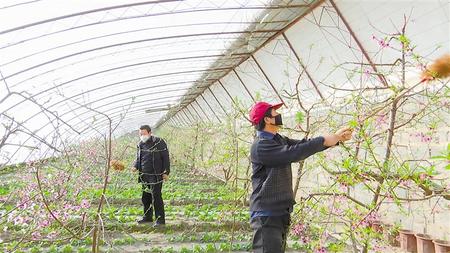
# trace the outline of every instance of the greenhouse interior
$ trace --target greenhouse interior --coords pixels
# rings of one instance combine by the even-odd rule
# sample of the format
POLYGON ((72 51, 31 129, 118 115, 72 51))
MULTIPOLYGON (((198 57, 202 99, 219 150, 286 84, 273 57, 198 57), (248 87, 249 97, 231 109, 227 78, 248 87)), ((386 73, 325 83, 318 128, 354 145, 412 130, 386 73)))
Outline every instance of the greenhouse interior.
POLYGON ((0 251, 36 253, 131 252, 198 253, 231 252, 312 252, 404 252, 435 253, 450 252, 450 2, 445 0, 37 0, 0 0, 0 251))

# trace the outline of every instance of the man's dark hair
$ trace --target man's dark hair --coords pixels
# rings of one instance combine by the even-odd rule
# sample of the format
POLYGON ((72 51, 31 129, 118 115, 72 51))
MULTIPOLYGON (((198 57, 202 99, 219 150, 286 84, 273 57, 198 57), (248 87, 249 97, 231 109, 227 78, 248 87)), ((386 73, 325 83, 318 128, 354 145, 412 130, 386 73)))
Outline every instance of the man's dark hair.
POLYGON ((140 128, 140 130, 147 130, 148 133, 152 132, 151 131, 151 129, 149 125, 142 125, 140 128))
POLYGON ((264 116, 257 125, 255 125, 256 130, 260 131, 264 130, 266 124, 264 120, 265 117, 271 117, 272 108, 268 108, 264 115, 264 116))

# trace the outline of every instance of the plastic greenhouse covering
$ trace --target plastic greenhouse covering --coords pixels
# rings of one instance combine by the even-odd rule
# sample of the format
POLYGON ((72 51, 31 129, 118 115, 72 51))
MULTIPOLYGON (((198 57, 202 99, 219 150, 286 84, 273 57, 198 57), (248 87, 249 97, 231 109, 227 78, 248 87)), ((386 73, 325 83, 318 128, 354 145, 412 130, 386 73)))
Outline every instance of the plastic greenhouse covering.
MULTIPOLYGON (((448 74, 433 73, 433 77, 424 81, 423 77, 437 59, 450 59, 450 6, 449 0, 117 0, 0 0, 0 172, 3 178, 0 187, 0 246, 5 252, 30 251, 40 241, 43 252, 49 250, 56 237, 71 237, 68 241, 56 244, 56 250, 92 238, 85 248, 93 251, 142 252, 145 246, 124 249, 108 231, 116 231, 139 241, 131 232, 104 225, 128 207, 122 206, 115 211, 108 198, 135 188, 135 174, 110 170, 112 160, 120 160, 127 167, 132 166, 140 126, 149 124, 154 133, 167 141, 173 166, 188 174, 182 179, 204 177, 208 180, 223 182, 230 195, 217 197, 244 204, 228 211, 207 209, 204 213, 223 212, 209 220, 203 216, 197 218, 220 224, 228 215, 242 218, 241 222, 248 225, 248 196, 251 192, 251 165, 249 149, 256 133, 251 125, 248 113, 255 102, 283 103, 284 134, 299 139, 310 138, 348 126, 354 129, 353 140, 293 166, 294 193, 301 215, 293 215, 287 249, 293 252, 395 252, 406 246, 379 242, 382 231, 357 230, 362 223, 372 225, 370 218, 446 241, 450 250, 450 170, 449 166, 450 110, 448 74), (71 222, 79 222, 81 216, 84 228, 72 227, 71 222), (65 204, 74 207, 63 219, 65 204), (54 197, 62 188, 68 191, 60 198, 54 197), (333 210, 345 207, 345 211, 335 214, 333 210), (330 225, 321 224, 327 218, 330 225)), ((251 229, 242 238, 221 234, 224 246, 215 242, 184 250, 178 245, 173 245, 174 252, 213 252, 250 249, 239 241, 251 242, 251 229)), ((178 188, 175 171, 174 181, 168 183, 168 198, 177 204, 176 193, 191 190, 178 188)), ((190 217, 196 211, 184 209, 178 212, 190 217)), ((155 252, 171 252, 161 248, 154 248, 155 252)))

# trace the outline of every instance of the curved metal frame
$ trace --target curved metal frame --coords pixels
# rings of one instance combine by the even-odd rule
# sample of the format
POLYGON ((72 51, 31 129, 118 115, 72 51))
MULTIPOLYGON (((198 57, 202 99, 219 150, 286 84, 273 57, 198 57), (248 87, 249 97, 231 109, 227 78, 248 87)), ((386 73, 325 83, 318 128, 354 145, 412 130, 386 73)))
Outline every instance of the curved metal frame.
MULTIPOLYGON (((166 76, 182 74, 195 73, 211 72, 218 71, 227 70, 230 68, 219 68, 215 69, 211 69, 203 70, 204 69, 196 70, 183 71, 168 73, 160 74, 141 77, 123 81, 114 83, 107 86, 102 86, 101 88, 107 87, 111 87, 111 86, 123 83, 128 82, 146 79, 151 78, 166 76)), ((29 98, 33 98, 38 95, 49 91, 53 89, 58 88, 63 85, 59 84, 61 85, 55 85, 55 86, 51 88, 37 93, 29 97, 29 98)), ((25 101, 22 101, 18 103, 11 106, 2 112, 0 114, 2 114, 16 106, 17 106, 25 101)), ((98 88, 94 89, 90 91, 97 90, 98 90, 98 88)))
POLYGON ((36 65, 29 67, 17 72, 4 76, 0 81, 7 80, 7 79, 40 67, 59 61, 75 56, 77 56, 100 50, 116 47, 132 44, 145 42, 152 41, 157 41, 161 40, 178 38, 193 37, 205 36, 218 35, 241 34, 265 33, 273 33, 279 30, 261 30, 259 31, 254 31, 252 32, 248 31, 228 32, 220 33, 216 32, 208 33, 190 34, 169 36, 152 38, 146 39, 134 40, 126 42, 118 43, 86 50, 59 57, 36 65))
MULTIPOLYGON (((191 10, 176 11, 160 13, 139 15, 122 18, 115 19, 91 23, 74 27, 69 28, 54 32, 41 35, 21 41, 16 43, 12 43, 4 47, 0 47, 2 49, 22 43, 52 35, 59 33, 66 32, 72 30, 86 27, 95 25, 99 25, 114 22, 131 19, 169 15, 189 13, 213 11, 248 10, 276 9, 280 9, 299 8, 306 7, 309 5, 288 5, 284 6, 271 6, 249 7, 241 7, 219 8, 193 9, 191 10)), ((32 26, 46 23, 45 21, 41 21, 33 24, 23 26, 2 31, 0 31, 0 35, 30 27, 32 26)), ((65 18, 53 18, 50 22, 56 21, 65 18)))
MULTIPOLYGON (((178 106, 174 106, 179 110, 173 111, 162 118, 164 122, 171 119, 174 115, 183 118, 178 112, 187 113, 191 114, 191 117, 187 116, 189 123, 194 118, 202 118, 199 112, 200 110, 208 119, 208 115, 203 109, 197 100, 200 95, 213 113, 214 112, 203 96, 203 92, 213 83, 232 71, 234 67, 236 67, 250 57, 247 53, 245 56, 235 59, 240 62, 228 68, 212 68, 200 70, 192 70, 196 72, 207 73, 216 72, 221 76, 210 80, 204 80, 203 86, 199 86, 199 92, 195 91, 191 88, 189 93, 183 96, 172 96, 175 98, 179 98, 180 102, 178 106), (193 104, 194 100, 197 105, 197 110, 193 104), (192 111, 196 112, 193 115, 192 111)), ((9 78, 16 76, 36 68, 77 55, 93 52, 108 48, 154 40, 159 40, 188 37, 225 34, 227 33, 205 33, 201 34, 192 34, 171 36, 159 38, 154 38, 143 40, 138 40, 115 44, 91 49, 67 55, 36 65, 30 67, 2 78, 0 81, 5 81, 9 78)), ((4 31, 0 31, 0 35, 38 25, 63 19, 105 10, 104 8, 63 16, 41 21, 10 29, 4 31)), ((231 32, 227 34, 239 34, 268 33, 267 37, 263 37, 264 42, 256 48, 259 49, 282 31, 289 27, 299 19, 299 17, 282 29, 271 29, 255 31, 231 32)), ((307 7, 313 8, 318 5, 316 2, 309 5, 264 6, 260 7, 217 8, 218 11, 228 10, 259 9, 277 9, 307 7)), ((90 90, 77 95, 78 96, 103 88, 128 82, 144 80, 150 78, 188 73, 190 71, 181 72, 168 73, 151 76, 141 77, 107 85, 90 90)), ((93 25, 97 25, 129 19, 138 18, 137 16, 130 16, 88 24, 38 36, 34 39, 50 35, 93 25)), ((141 104, 138 106, 130 107, 127 113, 129 117, 135 117, 143 114, 142 108, 151 105, 159 105, 162 103, 154 103, 157 99, 153 99, 151 103, 145 103, 148 101, 141 101, 134 104, 141 104)), ((178 12, 174 11, 166 13, 143 15, 140 17, 148 17, 161 15, 207 11, 213 11, 213 8, 204 9, 183 10, 178 12)), ((125 8, 135 5, 140 5, 170 2, 175 2, 175 0, 166 0, 164 1, 149 1, 132 4, 108 7, 105 8, 125 8)), ((106 110, 115 119, 118 117, 123 117, 123 111, 119 112, 111 112, 112 111, 128 105, 122 105, 106 110)), ((136 67, 146 63, 136 63, 113 68, 109 71, 113 71, 121 68, 136 67)), ((29 98, 33 98, 63 85, 59 84, 52 88, 34 94, 29 98)), ((115 93, 107 98, 110 98, 125 94, 130 91, 115 93)), ((85 107, 94 102, 90 102, 77 107, 80 108, 85 107)), ((169 95, 158 99, 162 100, 171 99, 169 95)), ((103 123, 99 120, 92 128, 96 127, 103 123)), ((178 90, 174 89, 160 92, 175 92, 178 90)), ((66 83, 74 82, 81 79, 79 77, 66 83)), ((86 112, 72 118, 68 121, 78 118, 86 112)), ((97 71, 99 75, 108 72, 108 71, 97 71)), ((64 99, 55 104, 69 101, 68 99, 64 99)), ((23 101, 7 109, 9 110, 23 102, 23 101)), ((50 122, 40 128, 40 130, 52 123, 50 122)), ((101 108, 107 104, 103 104, 94 108, 101 108)), ((55 132, 52 132, 43 138, 47 138, 55 132)), ((159 62, 165 62, 170 61, 170 59, 166 59, 159 62)), ((33 39, 28 39, 21 42, 29 41, 33 39)), ((324 0, 319 0, 319 5, 324 0)), ((30 136, 27 141, 34 137, 30 136)), ((219 105, 224 109, 218 100, 219 105)), ((65 115, 70 112, 64 112, 65 115)), ((158 124, 163 122, 159 120, 158 124)), ((125 98, 118 101, 126 100, 125 98)), ((104 97, 102 100, 108 99, 104 97)), ((66 131, 71 131, 67 128, 66 131)), ((89 135, 89 132, 84 133, 89 135)), ((32 55, 41 53, 39 52, 32 55)), ((37 114, 46 112, 41 112, 37 114)))
MULTIPOLYGON (((281 29, 267 40, 256 48, 254 51, 255 52, 263 47, 268 43, 278 36, 282 35, 282 33, 298 22, 300 20, 312 11, 317 7, 321 5, 325 0, 315 0, 317 1, 313 2, 309 5, 308 5, 304 7, 308 7, 303 14, 302 14, 293 20, 287 25, 281 29)), ((238 66, 250 58, 254 58, 253 54, 249 55, 251 56, 245 58, 239 63, 235 66, 238 66)), ((220 84, 220 78, 224 77, 230 73, 234 68, 224 73, 218 80, 220 84)), ((158 128, 160 126, 165 123, 166 120, 162 119, 161 121, 157 123, 156 127, 158 128)), ((184 103, 192 103, 192 99, 189 101, 185 101, 184 97, 181 101, 184 103)), ((170 117, 171 115, 176 114, 176 112, 169 112, 170 117)))
MULTIPOLYGON (((59 70, 68 66, 73 66, 74 64, 78 64, 95 59, 101 57, 108 57, 115 54, 120 53, 127 51, 131 51, 146 48, 148 48, 148 46, 144 46, 146 47, 139 47, 131 48, 124 50, 119 50, 111 53, 99 55, 78 61, 63 65, 53 69, 45 71, 18 82, 12 85, 9 86, 14 87, 23 83, 30 80, 40 76, 43 75, 59 70)), ((191 53, 194 51, 184 51, 179 54, 189 53, 191 53)), ((172 43, 171 45, 174 45, 178 43, 177 41, 176 43, 172 43)), ((180 41, 180 43, 185 42, 187 41, 180 41)), ((196 41, 194 40, 187 40, 190 41, 196 41)), ((212 40, 211 38, 209 41, 212 40)), ((195 51, 198 52, 200 51, 195 51)))
MULTIPOLYGON (((208 22, 206 23, 197 23, 178 25, 164 26, 147 28, 134 30, 129 30, 122 32, 109 34, 96 37, 93 37, 66 44, 61 45, 43 50, 27 55, 23 56, 2 64, 0 64, 0 67, 2 67, 15 62, 40 54, 68 46, 74 45, 82 43, 93 40, 119 35, 130 33, 145 31, 156 29, 183 27, 201 26, 206 25, 220 25, 225 24, 223 25, 236 24, 257 24, 260 22, 208 22)), ((270 23, 285 23, 288 21, 272 21, 270 23)), ((0 46, 0 50, 2 49, 0 46)))

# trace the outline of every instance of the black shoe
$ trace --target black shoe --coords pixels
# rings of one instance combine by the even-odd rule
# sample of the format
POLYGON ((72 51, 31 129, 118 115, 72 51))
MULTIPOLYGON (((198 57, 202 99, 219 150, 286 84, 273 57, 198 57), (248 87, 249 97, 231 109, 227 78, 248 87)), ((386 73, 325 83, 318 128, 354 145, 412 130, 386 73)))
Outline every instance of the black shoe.
POLYGON ((153 219, 145 218, 144 216, 144 218, 138 221, 137 220, 138 224, 142 224, 151 223, 153 222, 153 219))
POLYGON ((153 226, 154 228, 163 227, 165 226, 165 222, 161 222, 157 221, 153 226))

